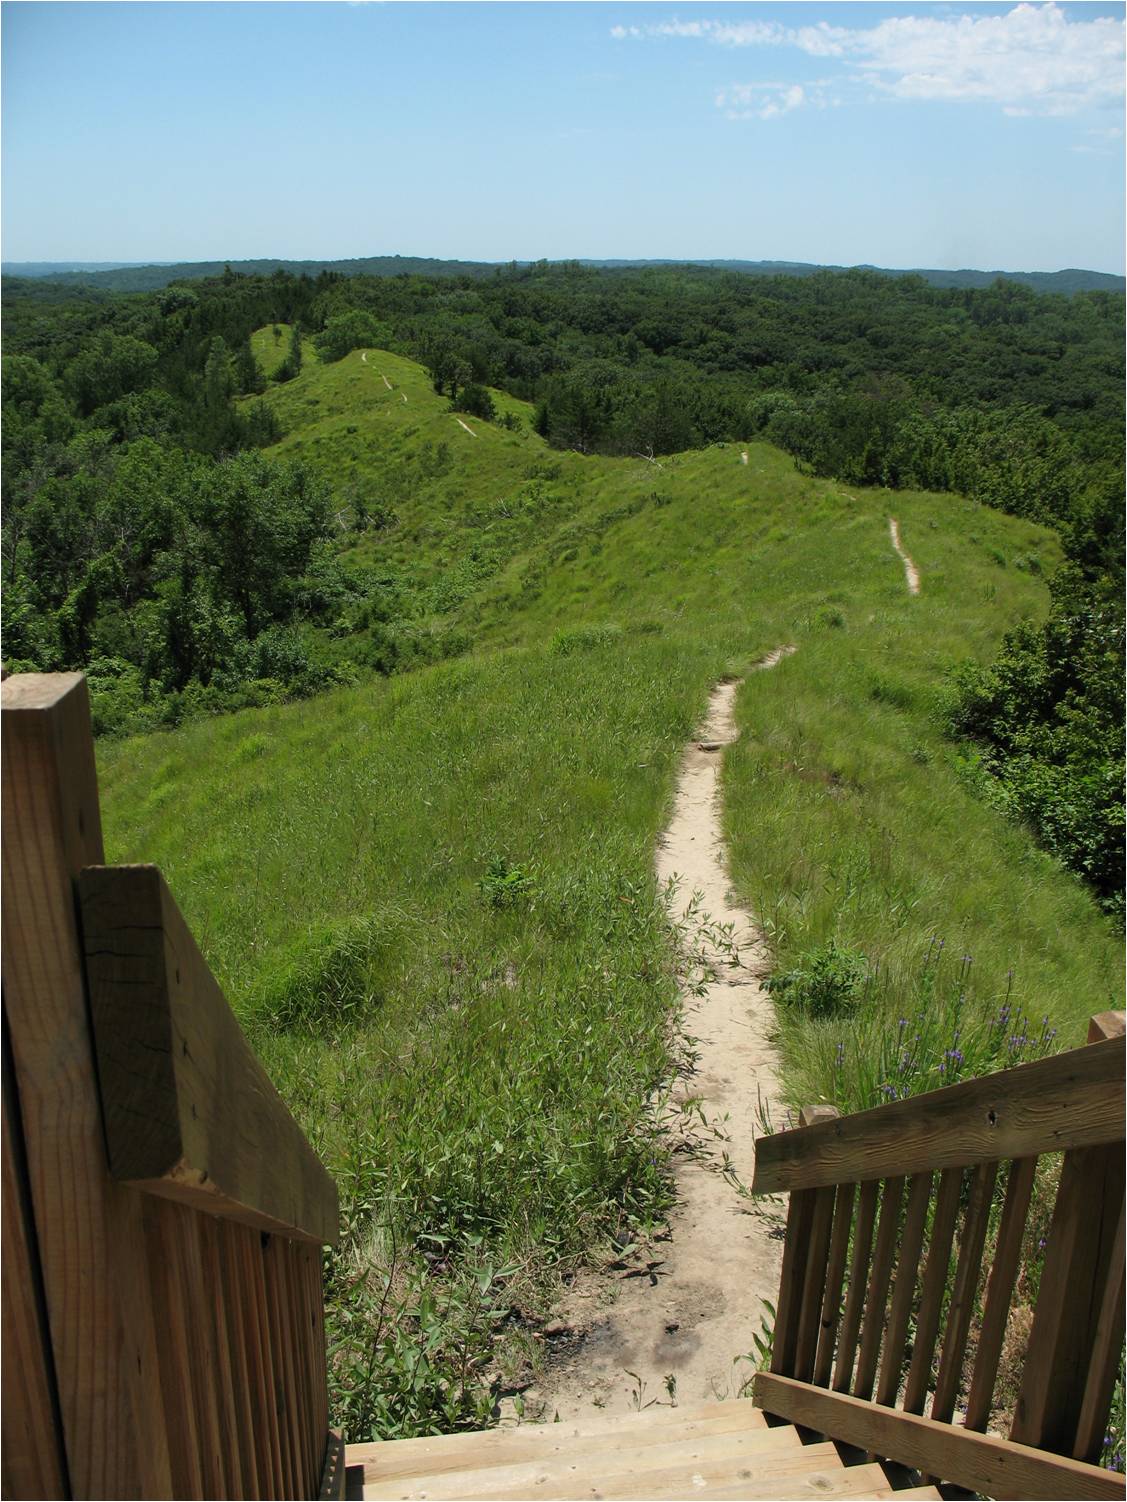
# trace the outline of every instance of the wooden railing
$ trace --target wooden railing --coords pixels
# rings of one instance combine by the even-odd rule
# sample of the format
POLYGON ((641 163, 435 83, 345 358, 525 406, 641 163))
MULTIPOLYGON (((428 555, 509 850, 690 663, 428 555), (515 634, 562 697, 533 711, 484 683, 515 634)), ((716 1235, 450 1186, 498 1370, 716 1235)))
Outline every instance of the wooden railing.
POLYGON ((791 1192, 770 1370, 754 1380, 754 1401, 768 1412, 955 1484, 998 1498, 1124 1497, 1125 1478, 1097 1466, 1122 1349, 1124 1321, 1124 1014, 1108 1012, 1093 1020, 1089 1046, 841 1119, 829 1106, 804 1110, 799 1128, 758 1140, 754 1192, 791 1192), (1056 1199, 1010 1436, 986 1435, 1039 1157, 1062 1153, 1056 1199), (983 1252, 996 1220, 992 1264, 983 1280, 983 1252), (994 1202, 1005 1181, 999 1216, 994 1202), (953 1422, 960 1397, 963 1422, 953 1422))
POLYGON ((251 1052, 155 867, 105 868, 87 692, 80 674, 14 676, 2 684, 4 881, 3 1494, 9 1497, 313 1497, 343 1480, 339 1443, 329 1435, 320 1248, 337 1240, 337 1191, 251 1052))

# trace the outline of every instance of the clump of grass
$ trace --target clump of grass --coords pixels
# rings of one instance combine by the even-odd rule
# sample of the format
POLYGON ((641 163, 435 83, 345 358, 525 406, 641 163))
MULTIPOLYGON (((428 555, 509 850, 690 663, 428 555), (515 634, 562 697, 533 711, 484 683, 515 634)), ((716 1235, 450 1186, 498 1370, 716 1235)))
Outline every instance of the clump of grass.
POLYGON ((561 629, 555 632, 550 643, 550 650, 557 656, 569 656, 577 652, 584 652, 614 644, 622 635, 621 628, 611 624, 602 624, 561 629))
POLYGON ((1000 999, 975 993, 972 956, 949 957, 944 940, 932 937, 914 970, 898 976, 871 963, 860 976, 853 969, 852 1011, 844 1018, 823 1010, 818 1021, 806 1022, 785 1009, 779 1017, 788 1055, 794 1061, 786 1079, 788 1101, 793 1109, 822 1100, 845 1114, 916 1095, 1042 1057, 1059 1050, 1058 1033, 1047 1014, 1037 1021, 1030 1018, 1019 1000, 1012 971, 1000 999))
POLYGON ((337 1034, 343 1026, 356 1026, 369 1017, 381 998, 374 974, 379 958, 396 939, 374 916, 358 916, 315 926, 293 945, 261 983, 252 1007, 257 1023, 277 1031, 302 1031, 328 1038, 337 1034))

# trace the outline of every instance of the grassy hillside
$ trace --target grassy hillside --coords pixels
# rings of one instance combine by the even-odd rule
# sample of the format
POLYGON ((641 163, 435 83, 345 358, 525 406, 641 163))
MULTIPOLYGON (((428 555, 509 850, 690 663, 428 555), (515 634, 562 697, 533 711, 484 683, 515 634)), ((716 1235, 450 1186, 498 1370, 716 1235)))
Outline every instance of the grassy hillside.
MULTIPOLYGON (((489 1310, 543 1299, 545 1268, 608 1233, 631 1234, 661 1214, 666 1189, 652 1093, 669 1077, 675 956, 652 878, 652 847, 667 813, 678 756, 717 676, 743 673, 773 645, 798 648, 775 672, 749 676, 737 703, 743 738, 725 760, 726 811, 735 883, 768 927, 780 974, 830 968, 838 976, 827 1011, 798 988, 781 1010, 789 1097, 859 1103, 885 1082, 854 1061, 922 1007, 984 1039, 1001 1005, 1050 1022, 1029 1049, 1080 1042, 1086 1017, 1119 997, 1119 945, 1092 899, 981 797, 974 760, 942 731, 946 673, 961 659, 987 660, 1007 628, 1047 609, 1041 573, 1058 555, 1046 530, 950 496, 865 491, 807 477, 771 446, 719 446, 654 462, 551 452, 530 429, 528 406, 493 392, 520 432, 466 417, 467 434, 415 364, 373 349, 321 366, 309 348, 301 375, 266 394, 287 431, 272 453, 301 455, 335 480, 349 567, 375 587, 360 636, 326 636, 321 649, 355 665, 358 683, 316 698, 99 746, 109 859, 157 861, 274 1077, 340 1179, 352 1235, 337 1270, 342 1340, 337 1407, 353 1438, 481 1417, 473 1364, 491 1349, 489 1310), (392 1330, 370 1377, 371 1333, 352 1323, 390 1280, 419 1330, 430 1317, 411 1268, 451 1271, 427 1381, 411 1386, 392 1330), (887 533, 892 513, 923 576, 922 594, 911 599, 887 533), (365 662, 421 660, 420 643, 442 661, 388 678, 372 675, 365 662), (881 966, 862 994, 848 979, 857 955, 881 966), (380 525, 350 531, 357 505, 380 525), (933 963, 937 940, 958 963, 933 963)), ((267 371, 286 351, 289 330, 261 330, 254 348, 267 371)), ((900 1086, 921 1088, 941 1060, 936 1056, 900 1086)), ((501 1348, 511 1368, 526 1355, 517 1334, 501 1348)))

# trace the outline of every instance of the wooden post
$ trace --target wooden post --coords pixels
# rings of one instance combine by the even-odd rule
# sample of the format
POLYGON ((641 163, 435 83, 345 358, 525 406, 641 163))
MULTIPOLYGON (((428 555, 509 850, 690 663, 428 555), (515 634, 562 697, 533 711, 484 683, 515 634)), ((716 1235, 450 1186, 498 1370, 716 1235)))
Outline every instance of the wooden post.
MULTIPOLYGON (((1039 1295, 1011 1437, 1017 1441, 1092 1461, 1097 1460, 1113 1384, 1096 1380, 1092 1365, 1101 1351, 1104 1366, 1117 1367, 1116 1352, 1108 1355, 1104 1324, 1119 1300, 1114 1286, 1121 1273, 1121 1236, 1125 1180, 1122 1142, 1066 1151, 1041 1280, 1039 1295)), ((1125 1035, 1125 1013, 1108 1010, 1089 1019, 1089 1045, 1125 1035)))
POLYGON ((88 694, 81 674, 9 676, 2 685, 5 999, 26 1149, 31 1203, 39 1249, 71 1488, 75 1497, 158 1498, 172 1495, 139 1194, 109 1180, 96 1075, 87 1015, 82 948, 75 908, 74 880, 83 866, 101 863, 103 855, 88 694))
MULTIPOLYGON (((811 1238, 816 1205, 824 1218, 824 1206, 820 1205, 817 1191, 801 1190, 790 1195, 785 1242, 772 1348, 771 1371, 790 1376, 794 1372, 798 1353, 799 1329, 804 1307, 811 1238)), ((837 1113, 831 1106, 804 1107, 800 1115, 800 1126, 807 1127, 820 1120, 836 1119, 837 1113)), ((817 1310, 821 1307, 821 1289, 818 1289, 817 1310)), ((809 1354, 811 1366, 814 1354, 812 1349, 809 1354)), ((828 1205, 832 1211, 832 1197, 828 1205)), ((825 1228, 828 1237, 828 1223, 825 1228)))

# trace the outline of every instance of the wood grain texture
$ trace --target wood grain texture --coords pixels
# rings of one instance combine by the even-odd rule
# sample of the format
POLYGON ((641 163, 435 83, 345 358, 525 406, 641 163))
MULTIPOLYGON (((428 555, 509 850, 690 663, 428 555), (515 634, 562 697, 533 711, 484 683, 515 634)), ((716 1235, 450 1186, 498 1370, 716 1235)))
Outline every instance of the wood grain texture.
POLYGON ((814 1188, 844 1182, 857 1182, 1121 1141, 1126 1103, 1124 1039, 1120 1036, 1001 1072, 827 1122, 757 1139, 753 1193, 814 1188))
POLYGON ((878 1402, 885 1405, 894 1403, 898 1392, 932 1185, 932 1174, 915 1175, 911 1182, 904 1228, 897 1256, 895 1280, 876 1396, 878 1402))
POLYGON ((111 1180, 107 1170, 99 1094, 87 1014, 83 957, 75 910, 74 883, 82 866, 102 861, 101 829, 87 691, 81 674, 9 676, 0 688, 3 735, 3 888, 4 991, 27 1150, 27 1165, 70 1476, 75 1495, 120 1498, 169 1496, 171 1481, 143 1235, 141 1196, 111 1180))
POLYGON ((871 1397, 885 1320, 888 1294, 899 1226, 899 1219, 905 1181, 900 1177, 889 1180, 884 1186, 880 1217, 866 1297, 866 1304, 854 1385, 855 1394, 866 1399, 871 1397))
POLYGON ((1127 1480, 1123 1475, 1005 1440, 896 1410, 770 1374, 758 1374, 753 1380, 753 1401, 765 1411, 913 1468, 941 1476, 943 1480, 997 1499, 1023 1499, 1027 1502, 1070 1498, 1123 1499, 1127 1480))
POLYGON ((872 1180, 861 1186, 847 1293, 833 1379, 833 1387, 837 1390, 847 1390, 851 1383, 855 1357, 856 1344, 864 1309, 864 1301, 873 1228, 875 1220, 879 1185, 872 1180))
POLYGON ((991 1403, 1013 1290, 1019 1268, 1023 1235, 1034 1183, 1037 1158, 1018 1159, 1011 1165, 997 1241, 989 1278, 964 1422, 968 1429, 985 1429, 991 1410, 991 1403))
POLYGON ((771 1370, 788 1374, 794 1372, 806 1261, 815 1201, 814 1193, 800 1191, 790 1196, 772 1346, 771 1370))
MULTIPOLYGON (((1074 1448, 1092 1353, 1098 1339, 1101 1300, 1109 1279, 1117 1227, 1124 1200, 1124 1158, 1122 1142, 1114 1146, 1076 1150, 1065 1155, 1040 1283, 1037 1304, 1011 1436, 1016 1441, 1070 1455, 1074 1448)), ((1093 1052, 1114 1045, 1100 1042, 1083 1051, 1093 1052)))
POLYGON ((1086 1043, 1091 1044, 1104 1039, 1122 1036, 1127 1032, 1127 1012, 1120 1010, 1110 1010, 1096 1014, 1090 1019, 1086 1043))
POLYGON ((0 1454, 0 1494, 5 1498, 51 1499, 69 1496, 62 1425, 30 1197, 18 1098, 5 1021, 3 1030, 2 1259, 0 1298, 2 1305, 2 1450, 0 1454))
POLYGON ((909 1412, 921 1413, 925 1402, 945 1290, 964 1171, 956 1168, 943 1171, 937 1196, 917 1318, 916 1332, 902 1406, 909 1412))
POLYGON ((339 1217, 336 1188, 255 1057, 155 866, 95 867, 82 871, 80 890, 88 979, 111 1171, 118 1180, 214 1214, 318 1243, 336 1243, 339 1217))
POLYGON ((965 1218, 954 1282, 947 1314, 947 1327, 942 1347, 931 1418, 948 1423, 953 1414, 974 1307, 997 1167, 992 1163, 978 1165, 971 1174, 970 1195, 965 1218))
POLYGON ((836 1190, 833 1228, 820 1319, 819 1337, 813 1379, 817 1385, 825 1386, 829 1384, 838 1326, 841 1315, 841 1299, 851 1230, 856 1185, 839 1185, 836 1190))
POLYGON ((1115 1238, 1109 1263, 1107 1280, 1100 1301, 1096 1338, 1088 1361, 1088 1373, 1072 1455, 1076 1458, 1097 1462, 1101 1452, 1115 1382, 1120 1373, 1124 1341, 1125 1301, 1125 1272, 1124 1211, 1121 1205, 1115 1238))

